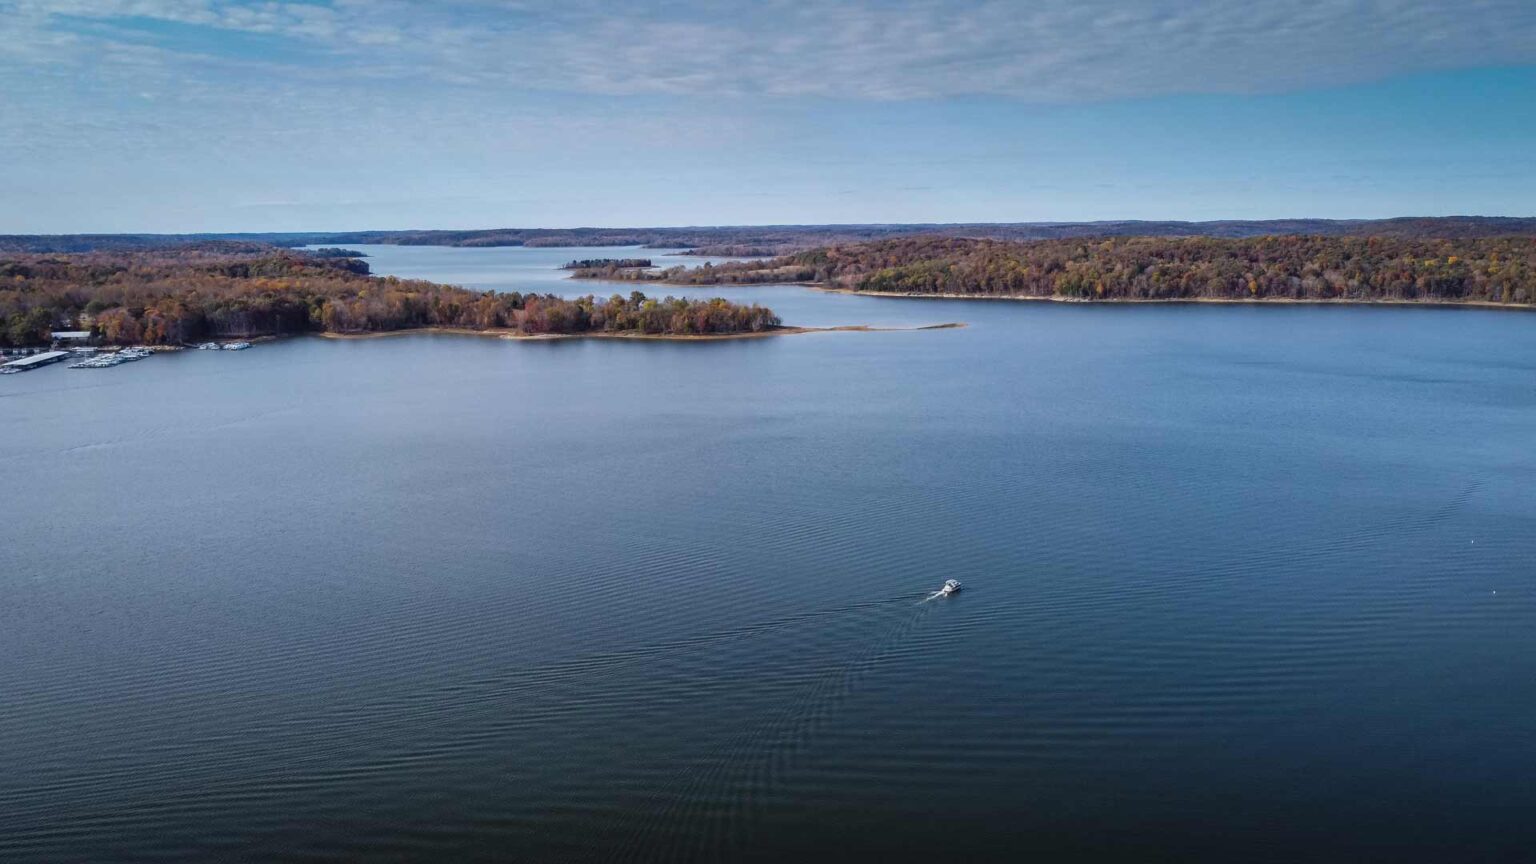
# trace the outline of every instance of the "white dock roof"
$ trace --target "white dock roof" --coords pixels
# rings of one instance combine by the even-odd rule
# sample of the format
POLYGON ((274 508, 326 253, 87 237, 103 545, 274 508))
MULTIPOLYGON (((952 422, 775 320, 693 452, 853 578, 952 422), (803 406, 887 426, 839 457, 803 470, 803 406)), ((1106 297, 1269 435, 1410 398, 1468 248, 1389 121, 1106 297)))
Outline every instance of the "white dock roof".
POLYGON ((11 361, 2 365, 5 367, 26 369, 34 366, 43 365, 69 356, 69 352, 63 351, 50 351, 11 361))

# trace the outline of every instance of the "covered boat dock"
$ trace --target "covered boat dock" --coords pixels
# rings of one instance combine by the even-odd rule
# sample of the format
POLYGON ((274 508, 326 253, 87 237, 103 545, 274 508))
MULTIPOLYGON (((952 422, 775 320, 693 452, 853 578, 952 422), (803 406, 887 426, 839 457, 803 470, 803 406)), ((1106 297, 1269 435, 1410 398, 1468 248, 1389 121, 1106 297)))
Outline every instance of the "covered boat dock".
POLYGON ((71 352, 63 351, 49 351, 13 360, 0 366, 0 370, 11 371, 26 371, 60 361, 69 356, 71 352))

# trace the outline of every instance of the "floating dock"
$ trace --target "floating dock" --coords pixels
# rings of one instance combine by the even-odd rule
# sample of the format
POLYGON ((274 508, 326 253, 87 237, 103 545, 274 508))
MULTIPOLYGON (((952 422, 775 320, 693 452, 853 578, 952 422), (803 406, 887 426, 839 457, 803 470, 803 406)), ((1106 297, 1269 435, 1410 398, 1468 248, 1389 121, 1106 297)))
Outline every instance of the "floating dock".
POLYGON ((71 354, 67 351, 49 351, 14 360, 0 365, 0 369, 7 370, 26 371, 63 360, 71 354))

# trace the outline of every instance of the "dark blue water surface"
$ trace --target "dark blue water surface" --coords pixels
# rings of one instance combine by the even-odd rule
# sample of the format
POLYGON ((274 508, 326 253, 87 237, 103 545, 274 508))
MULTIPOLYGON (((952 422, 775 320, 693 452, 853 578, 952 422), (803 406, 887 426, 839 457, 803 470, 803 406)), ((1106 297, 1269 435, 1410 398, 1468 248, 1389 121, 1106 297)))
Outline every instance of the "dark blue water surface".
MULTIPOLYGON (((294 338, 239 352, 182 352, 104 370, 42 369, 0 381, 0 860, 672 860, 738 858, 1198 861, 1523 860, 1536 840, 1536 585, 1536 314, 1458 309, 1206 306, 1110 306, 853 298, 785 286, 702 291, 772 305, 791 325, 969 323, 956 331, 815 334, 714 343, 539 342, 424 335, 357 341, 294 338), (946 577, 966 583, 958 597, 922 602, 946 577)), ((562 283, 549 267, 592 250, 388 248, 370 248, 374 270, 504 289, 609 293, 634 287, 562 283)))

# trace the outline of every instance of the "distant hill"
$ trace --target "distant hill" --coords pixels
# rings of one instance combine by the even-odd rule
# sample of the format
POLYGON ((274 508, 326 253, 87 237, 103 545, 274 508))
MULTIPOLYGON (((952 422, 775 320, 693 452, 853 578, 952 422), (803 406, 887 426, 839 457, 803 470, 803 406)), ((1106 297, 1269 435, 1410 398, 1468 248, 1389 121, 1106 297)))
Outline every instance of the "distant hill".
POLYGON ((312 244, 309 234, 281 233, 208 233, 204 234, 79 234, 57 235, 0 235, 0 253, 62 254, 67 253, 125 251, 176 248, 189 248, 223 252, 270 250, 274 247, 288 247, 312 244))
POLYGON ((776 255, 816 247, 923 235, 998 240, 1042 240, 1093 237, 1195 237, 1242 238, 1277 235, 1374 236, 1410 239, 1449 239, 1536 235, 1536 217, 1452 217, 1404 217, 1376 220, 1286 219, 1277 220, 1143 221, 801 225, 656 227, 648 228, 505 228, 474 230, 410 230, 335 232, 158 234, 0 235, 0 252, 57 253, 165 248, 221 241, 277 246, 382 244, 470 247, 524 246, 537 247, 598 246, 645 246, 655 248, 685 248, 700 254, 727 256, 776 255))

